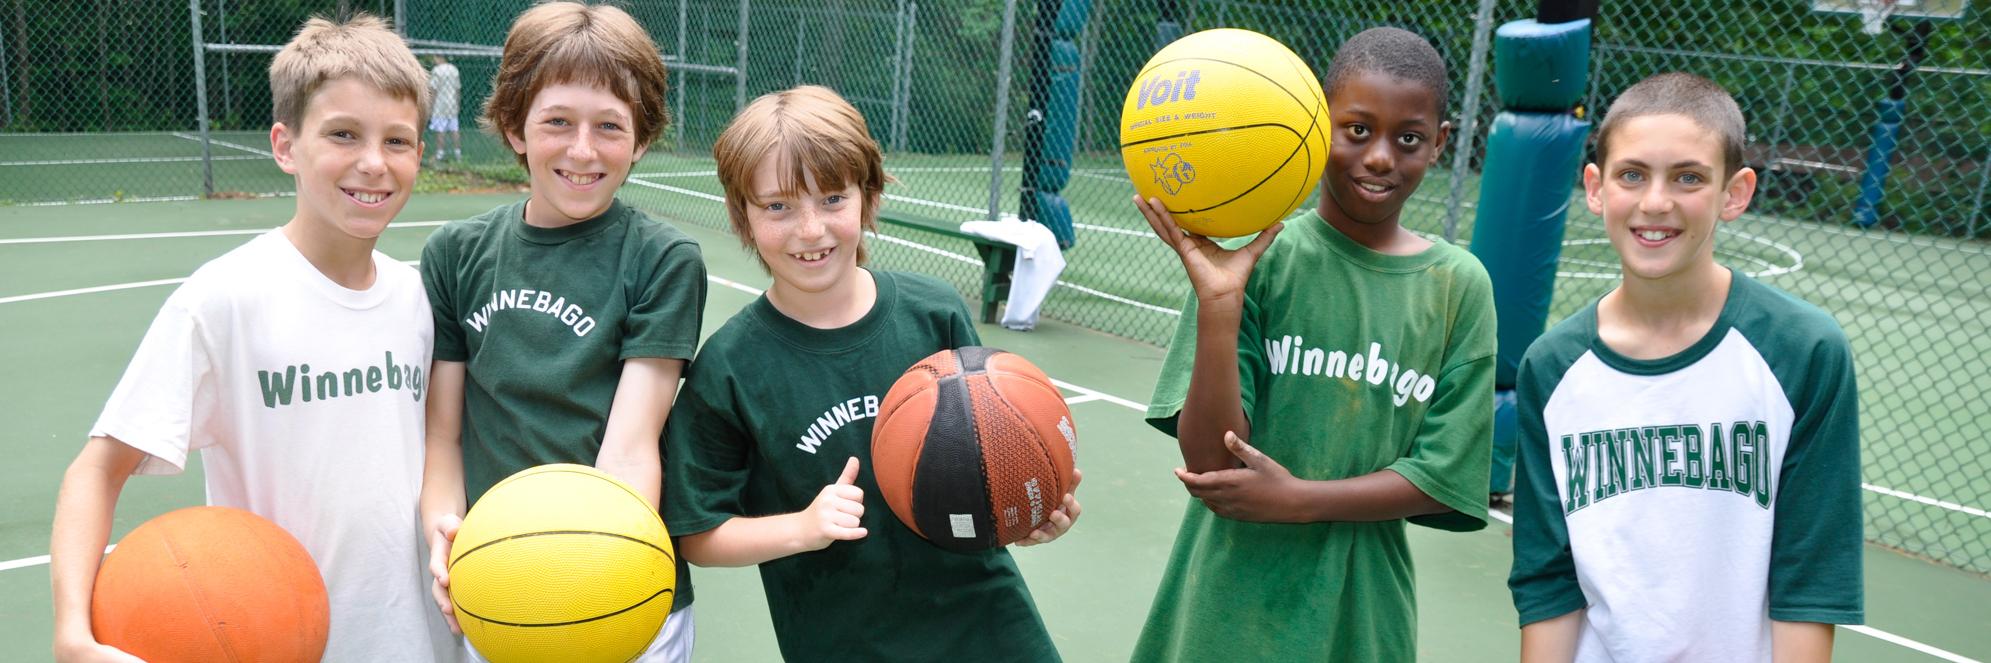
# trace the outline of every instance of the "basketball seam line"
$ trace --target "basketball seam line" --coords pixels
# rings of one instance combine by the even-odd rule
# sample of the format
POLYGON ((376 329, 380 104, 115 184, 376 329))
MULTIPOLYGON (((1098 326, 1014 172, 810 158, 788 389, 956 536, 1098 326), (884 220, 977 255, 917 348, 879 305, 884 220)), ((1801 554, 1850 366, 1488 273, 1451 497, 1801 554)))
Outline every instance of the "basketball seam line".
POLYGON ((1291 91, 1286 89, 1283 84, 1244 64, 1216 58, 1191 56, 1181 57, 1158 63, 1139 72, 1136 77, 1137 80, 1160 66, 1175 62, 1192 61, 1205 61, 1225 64, 1260 77, 1287 96, 1303 109, 1307 108, 1306 103, 1300 99, 1291 91))
POLYGON ((209 613, 206 598, 191 578, 190 561, 181 556, 168 530, 162 532, 159 540, 171 556, 175 567, 181 571, 178 575, 187 586, 189 596, 195 601, 197 608, 196 612, 202 617, 202 622, 208 626, 207 631, 214 639, 220 651, 231 661, 240 661, 241 657, 234 652, 227 638, 219 631, 216 616, 209 613))
POLYGON ((516 534, 486 542, 456 556, 445 568, 453 571, 455 564, 461 560, 478 551, 503 542, 539 536, 573 534, 608 536, 638 543, 664 554, 675 568, 676 559, 673 553, 647 541, 627 535, 617 533, 586 530, 551 530, 516 534))
POLYGON ((530 628, 567 626, 586 623, 610 618, 646 605, 663 594, 674 594, 674 588, 664 588, 647 598, 635 604, 616 611, 584 619, 554 623, 519 623, 507 622, 490 619, 457 605, 456 609, 476 619, 491 624, 503 626, 530 628))
MULTIPOLYGON (((1259 181, 1231 198, 1216 203, 1207 207, 1179 210, 1169 209, 1169 213, 1194 213, 1211 210, 1235 201, 1255 191, 1261 186, 1280 173, 1305 144, 1306 137, 1291 127, 1275 123, 1264 123, 1212 130, 1189 132, 1172 136, 1151 139, 1129 144, 1134 145, 1184 136, 1226 132, 1241 129, 1274 127, 1286 130, 1294 134, 1299 141, 1295 149, 1274 169, 1259 181)), ((1317 120, 1309 121, 1317 124, 1317 120)), ((1311 125, 1308 133, 1312 133, 1311 125)))
MULTIPOLYGON (((613 486, 621 490, 648 507, 648 499, 636 493, 629 487, 618 479, 608 482, 613 486)), ((547 469, 533 475, 558 473, 582 475, 597 479, 603 478, 593 473, 566 469, 547 469)), ((509 477, 493 486, 490 490, 494 490, 498 487, 510 482, 516 475, 509 477)), ((653 507, 651 512, 659 524, 663 523, 661 516, 653 507)))

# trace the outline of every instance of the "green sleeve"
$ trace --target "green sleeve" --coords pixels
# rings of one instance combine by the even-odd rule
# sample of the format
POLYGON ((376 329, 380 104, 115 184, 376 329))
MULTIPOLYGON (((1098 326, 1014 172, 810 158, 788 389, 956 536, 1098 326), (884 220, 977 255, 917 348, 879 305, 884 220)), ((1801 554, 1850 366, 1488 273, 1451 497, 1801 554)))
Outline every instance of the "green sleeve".
MULTIPOLYGON (((1198 305, 1193 290, 1186 298, 1178 325, 1164 360, 1145 418, 1151 426, 1172 437, 1177 435, 1178 417, 1185 402, 1193 370, 1197 330, 1198 305)), ((1262 386, 1260 382, 1266 372, 1262 336, 1259 323, 1260 307, 1256 298, 1248 291, 1238 336, 1238 353, 1241 406, 1248 420, 1252 416, 1257 394, 1262 386)))
POLYGON ((1450 531, 1475 531, 1486 527, 1493 423, 1493 396, 1496 363, 1491 281, 1479 264, 1467 257, 1460 267, 1451 272, 1459 297, 1450 307, 1453 313, 1447 329, 1436 330, 1448 339, 1432 399, 1419 424, 1408 454, 1387 466, 1451 511, 1409 518, 1410 523, 1450 531))
POLYGON ((1863 624, 1863 538, 1857 390, 1852 359, 1844 332, 1820 312, 1821 324, 1808 346, 1779 352, 1772 364, 1789 397, 1794 417, 1787 450, 1780 472, 1772 538, 1768 613, 1773 620, 1838 624, 1863 624))
POLYGON ((1579 585, 1553 466, 1544 420, 1544 406, 1573 359, 1558 361, 1543 357, 1545 344, 1554 342, 1554 333, 1537 341, 1517 369, 1516 400, 1518 430, 1515 490, 1513 499, 1512 564, 1508 584, 1522 626, 1570 613, 1588 605, 1579 585))
POLYGON ((687 239, 669 245, 646 264, 638 266, 635 273, 625 276, 625 285, 631 289, 630 297, 631 307, 625 323, 627 327, 618 359, 649 357, 690 359, 695 351, 699 337, 708 285, 706 270, 698 245, 687 239))
POLYGON ((749 474, 751 441, 725 403, 730 399, 729 387, 719 374, 725 372, 722 363, 702 356, 689 367, 689 374, 666 422, 662 457, 665 473, 662 517, 674 537, 709 531, 733 517, 745 515, 744 494, 749 474))
POLYGON ((949 337, 946 341, 946 348, 957 348, 980 345, 981 341, 974 325, 974 319, 963 300, 957 295, 953 300, 953 305, 949 312, 949 337))
POLYGON ((1402 475, 1423 492, 1452 510, 1448 512, 1410 517, 1410 523, 1450 531, 1475 531, 1486 527, 1492 423, 1495 355, 1489 355, 1450 368, 1438 377, 1431 406, 1427 409, 1408 454, 1385 468, 1402 475))
POLYGON ((419 268, 434 319, 434 343, 433 360, 462 362, 467 360, 468 352, 463 332, 457 321, 461 319, 456 294, 456 270, 458 265, 453 252, 456 235, 447 226, 430 237, 423 248, 419 268))

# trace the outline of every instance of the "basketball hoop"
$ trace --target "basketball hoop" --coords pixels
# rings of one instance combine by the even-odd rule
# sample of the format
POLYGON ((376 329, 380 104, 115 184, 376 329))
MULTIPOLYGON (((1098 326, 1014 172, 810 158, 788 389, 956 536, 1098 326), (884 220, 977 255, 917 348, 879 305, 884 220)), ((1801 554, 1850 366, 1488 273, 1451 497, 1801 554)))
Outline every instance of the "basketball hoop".
POLYGON ((1810 0, 1814 12, 1833 14, 1856 15, 1860 18, 1860 30, 1867 35, 1879 35, 1887 31, 1888 21, 1893 18, 1909 18, 1933 20, 1955 20, 1963 18, 1970 0, 1810 0))

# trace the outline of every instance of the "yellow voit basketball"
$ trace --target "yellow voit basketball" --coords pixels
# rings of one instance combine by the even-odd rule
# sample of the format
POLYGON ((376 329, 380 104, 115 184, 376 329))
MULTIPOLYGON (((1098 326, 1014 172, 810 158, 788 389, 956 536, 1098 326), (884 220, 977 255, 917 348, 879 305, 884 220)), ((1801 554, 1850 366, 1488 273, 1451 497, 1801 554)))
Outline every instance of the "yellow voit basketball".
POLYGON ((1232 237, 1253 234, 1291 214, 1314 190, 1325 166, 1330 144, 1328 108, 1317 78, 1307 64, 1279 42, 1260 33, 1237 29, 1213 29, 1186 36, 1166 46, 1147 62, 1128 91, 1122 111, 1120 141, 1124 165, 1139 196, 1159 199, 1185 231, 1211 237, 1232 237))
POLYGON ((597 661, 623 663, 641 654, 661 628, 672 607, 675 584, 674 552, 664 525, 647 501, 625 484, 591 467, 556 463, 516 473, 490 489, 466 516, 452 546, 449 570, 456 616, 467 638, 480 654, 494 663, 542 661, 597 661))

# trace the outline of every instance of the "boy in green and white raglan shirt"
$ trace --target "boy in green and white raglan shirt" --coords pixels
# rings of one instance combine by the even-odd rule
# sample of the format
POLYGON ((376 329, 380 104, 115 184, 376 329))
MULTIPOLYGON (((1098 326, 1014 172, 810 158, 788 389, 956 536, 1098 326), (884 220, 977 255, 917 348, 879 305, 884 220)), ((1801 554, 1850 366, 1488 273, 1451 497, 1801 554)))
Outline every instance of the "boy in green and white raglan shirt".
POLYGON ((1530 347, 1518 371, 1520 431, 1511 588, 1522 626, 1524 661, 1772 661, 1829 661, 1835 624, 1862 623, 1861 514, 1856 386, 1847 338, 1828 313, 1717 263, 1712 255, 1716 225, 1740 217, 1753 195, 1757 175, 1741 164, 1744 122, 1736 102, 1716 84, 1691 74, 1668 73, 1635 84, 1612 104, 1598 134, 1597 161, 1584 169, 1588 207, 1601 216, 1622 264, 1622 285, 1550 330, 1530 347))
POLYGON ((1415 591, 1405 521, 1456 532, 1485 526, 1495 350, 1491 284, 1482 266, 1463 248, 1417 236, 1399 225, 1401 210, 1447 139, 1445 66, 1428 42, 1404 30, 1377 28, 1352 37, 1337 53, 1325 78, 1333 133, 1320 204, 1233 251, 1180 231, 1158 201, 1137 202, 1155 230, 1176 249, 1196 290, 1172 344, 1147 415, 1150 424, 1177 437, 1186 467, 1176 473, 1193 496, 1133 658, 1137 661, 1279 660, 1408 661, 1416 659, 1415 591))
MULTIPOLYGON (((484 110, 486 124, 505 137, 531 176, 530 198, 444 227, 429 239, 421 264, 433 308, 437 336, 422 511, 434 551, 430 564, 437 607, 454 621, 448 593, 448 556, 459 519, 491 486, 518 471, 553 462, 594 466, 626 483, 656 506, 662 475, 658 444, 683 365, 695 352, 706 291, 706 273, 698 245, 684 233, 618 201, 614 193, 665 126, 665 69, 647 33, 627 14, 613 6, 555 2, 528 8, 511 27, 495 89, 484 110)), ((692 595, 688 567, 679 559, 672 613, 639 661, 687 661, 693 645, 692 595)))
MULTIPOLYGON (((735 232, 774 278, 771 288, 712 335, 691 366, 666 432, 665 518, 684 557, 701 566, 759 566, 781 655, 794 661, 1050 661, 1059 657, 1011 555, 1004 548, 966 554, 943 550, 898 522, 879 496, 867 465, 877 404, 906 368, 936 351, 979 344, 967 307, 951 286, 929 277, 864 269, 862 231, 873 227, 885 182, 879 151, 858 111, 827 88, 807 86, 765 95, 743 109, 715 143, 714 151, 735 232)), ((1070 494, 1023 546, 1063 535, 1080 513, 1070 494)))

